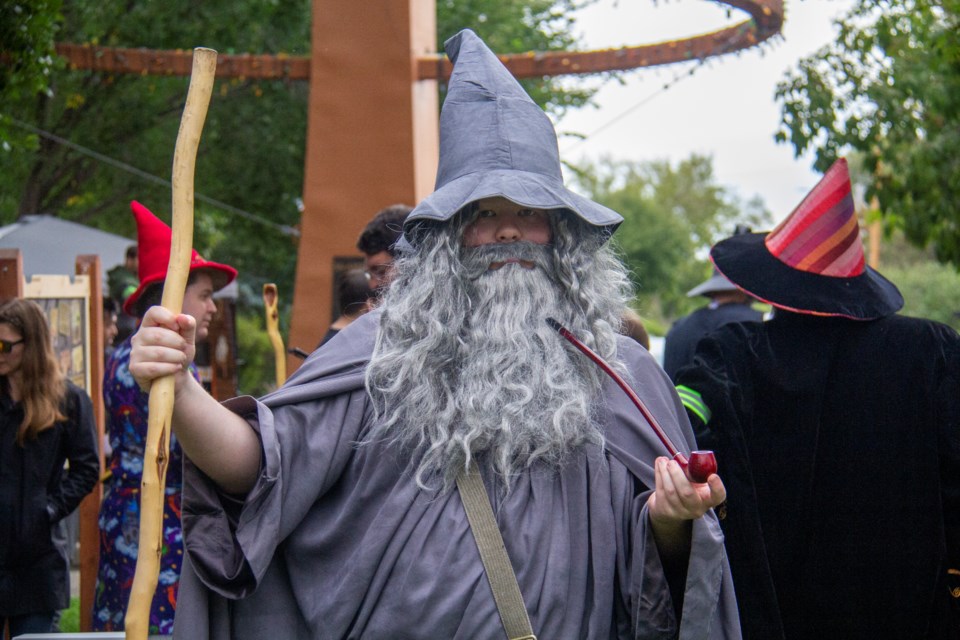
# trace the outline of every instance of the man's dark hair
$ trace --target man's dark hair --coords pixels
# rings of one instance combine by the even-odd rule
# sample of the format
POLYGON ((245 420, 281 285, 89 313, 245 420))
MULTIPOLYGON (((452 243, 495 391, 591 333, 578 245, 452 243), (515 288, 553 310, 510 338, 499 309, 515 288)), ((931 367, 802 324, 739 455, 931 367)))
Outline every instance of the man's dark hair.
POLYGON ((341 314, 348 315, 354 315, 360 310, 361 306, 367 303, 371 298, 375 297, 375 293, 369 285, 366 275, 362 269, 349 269, 341 274, 338 286, 338 302, 341 314))
MULTIPOLYGON (((133 306, 134 315, 140 318, 142 318, 150 307, 161 303, 165 280, 161 280, 148 286, 141 294, 139 298, 133 306)), ((198 269, 190 272, 187 280, 186 287, 196 282, 198 275, 204 270, 198 269)))
POLYGON ((120 310, 120 306, 117 301, 107 295, 102 298, 102 303, 103 311, 104 315, 119 314, 120 310))
POLYGON ((138 245, 132 245, 128 246, 125 252, 125 258, 128 259, 138 258, 138 245))
POLYGON ((356 247, 366 255, 373 255, 385 251, 395 256, 394 246, 402 234, 403 223, 413 207, 401 204, 395 204, 380 210, 368 223, 360 235, 356 247))

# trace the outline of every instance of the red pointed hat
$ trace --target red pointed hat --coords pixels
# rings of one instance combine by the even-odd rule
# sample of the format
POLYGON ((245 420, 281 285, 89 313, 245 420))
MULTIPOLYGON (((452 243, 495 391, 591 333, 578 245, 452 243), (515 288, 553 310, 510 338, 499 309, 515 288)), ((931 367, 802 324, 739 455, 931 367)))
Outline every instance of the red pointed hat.
POLYGON ((711 259, 722 274, 748 294, 781 309, 804 314, 845 317, 856 320, 870 320, 893 314, 903 306, 903 298, 896 286, 865 263, 859 227, 854 208, 849 170, 845 159, 841 158, 834 164, 794 211, 772 231, 766 234, 754 233, 734 236, 717 243, 711 251, 711 259))
MULTIPOLYGON (((123 306, 125 312, 132 315, 137 302, 146 289, 151 285, 165 280, 169 260, 172 234, 171 228, 138 201, 132 201, 130 206, 136 221, 138 230, 139 280, 139 287, 128 297, 123 306)), ((236 269, 227 265, 205 260, 196 250, 192 250, 190 272, 202 269, 208 271, 212 278, 215 290, 219 290, 234 280, 237 275, 236 269)))

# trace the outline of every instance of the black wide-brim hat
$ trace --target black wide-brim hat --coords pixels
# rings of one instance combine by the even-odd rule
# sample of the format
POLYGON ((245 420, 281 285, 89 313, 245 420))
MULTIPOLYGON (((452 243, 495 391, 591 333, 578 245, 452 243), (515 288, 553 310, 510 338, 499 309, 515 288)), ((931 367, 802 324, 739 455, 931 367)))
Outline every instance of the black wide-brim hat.
POLYGON ((903 297, 895 285, 865 263, 859 227, 854 210, 848 169, 844 159, 839 159, 789 217, 768 234, 756 233, 736 235, 719 242, 712 248, 710 256, 717 269, 744 292, 775 307, 802 314, 841 317, 857 320, 871 320, 895 314, 904 305, 903 297))
POLYGON ((447 221, 471 203, 487 198, 502 197, 524 207, 548 210, 567 209, 605 236, 609 236, 624 219, 615 211, 567 189, 563 182, 556 133, 547 115, 527 94, 498 58, 473 31, 463 30, 445 43, 445 49, 454 66, 441 112, 439 162, 434 192, 417 205, 404 221, 404 239, 412 245, 418 244, 418 229, 423 223, 447 221))

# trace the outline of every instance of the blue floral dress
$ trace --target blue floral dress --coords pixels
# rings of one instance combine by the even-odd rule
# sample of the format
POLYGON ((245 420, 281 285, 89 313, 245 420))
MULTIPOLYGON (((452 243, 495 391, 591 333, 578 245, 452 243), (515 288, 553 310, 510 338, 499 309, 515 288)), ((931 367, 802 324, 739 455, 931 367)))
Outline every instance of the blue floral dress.
MULTIPOLYGON (((93 631, 124 631, 124 618, 136 567, 140 513, 140 493, 148 414, 148 394, 142 391, 128 370, 131 346, 129 338, 116 349, 107 363, 104 379, 104 398, 107 432, 112 451, 108 465, 110 476, 106 481, 99 516, 100 541, 99 566, 93 614, 93 631)), ((169 463, 166 476, 163 524, 163 545, 159 578, 151 607, 149 629, 151 635, 172 633, 183 554, 181 522, 182 450, 171 434, 169 463)), ((191 373, 198 378, 197 369, 191 365, 191 373)))

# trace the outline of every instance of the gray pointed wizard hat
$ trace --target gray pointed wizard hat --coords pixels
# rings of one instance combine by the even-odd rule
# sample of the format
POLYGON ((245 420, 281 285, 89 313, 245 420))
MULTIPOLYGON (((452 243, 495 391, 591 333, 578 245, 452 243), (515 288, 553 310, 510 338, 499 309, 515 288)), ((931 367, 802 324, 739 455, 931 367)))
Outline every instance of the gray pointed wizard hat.
POLYGON ((545 209, 567 209, 606 235, 612 234, 623 218, 614 211, 569 190, 563 184, 556 133, 547 115, 528 95, 495 55, 472 30, 463 30, 445 42, 445 49, 454 66, 440 118, 439 164, 434 192, 417 205, 406 219, 404 226, 406 240, 417 245, 417 227, 426 221, 447 221, 467 205, 481 199, 500 196, 525 207, 545 209))

